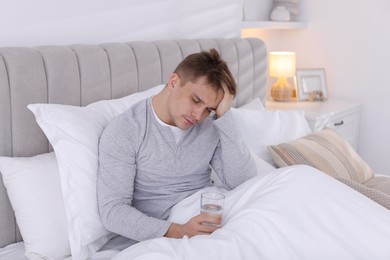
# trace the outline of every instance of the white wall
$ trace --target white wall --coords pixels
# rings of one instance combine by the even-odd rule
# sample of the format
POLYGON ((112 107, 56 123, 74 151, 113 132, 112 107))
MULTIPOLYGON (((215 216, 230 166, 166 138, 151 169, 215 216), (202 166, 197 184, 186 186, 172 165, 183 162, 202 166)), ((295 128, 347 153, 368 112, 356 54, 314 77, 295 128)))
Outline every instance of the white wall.
POLYGON ((0 0, 0 46, 30 46, 54 44, 99 43, 117 41, 144 40, 152 40, 184 38, 240 37, 241 15, 241 0, 115 0, 33 0, 0 0))
POLYGON ((390 19, 390 0, 373 0, 369 1, 357 0, 333 0, 319 1, 299 0, 305 3, 309 25, 308 29, 287 31, 281 30, 245 30, 245 36, 253 36, 263 38, 267 42, 269 50, 288 50, 297 52, 297 67, 304 68, 313 68, 322 67, 326 69, 328 89, 331 96, 355 99, 364 103, 362 114, 358 152, 377 173, 390 175, 390 157, 388 152, 390 145, 390 68, 389 64, 390 56, 390 35, 389 31, 390 19))

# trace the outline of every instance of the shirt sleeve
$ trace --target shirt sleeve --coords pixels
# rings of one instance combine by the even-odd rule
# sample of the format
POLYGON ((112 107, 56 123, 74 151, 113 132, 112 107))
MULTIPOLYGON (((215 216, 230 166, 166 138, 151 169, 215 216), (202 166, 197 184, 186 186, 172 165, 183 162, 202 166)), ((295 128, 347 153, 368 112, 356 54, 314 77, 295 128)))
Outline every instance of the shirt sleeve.
POLYGON ((134 185, 136 173, 136 151, 137 137, 134 130, 125 120, 115 120, 107 126, 102 135, 99 145, 99 169, 97 181, 97 194, 98 206, 101 220, 106 229, 112 232, 129 238, 137 241, 141 241, 162 236, 166 233, 171 223, 167 221, 151 217, 141 212, 132 206, 134 185))
POLYGON ((251 155, 249 150, 243 141, 233 119, 231 110, 228 110, 224 115, 213 121, 214 126, 218 129, 220 139, 210 164, 220 179, 225 188, 229 189, 233 189, 242 183, 256 175, 256 168, 255 163, 251 155))

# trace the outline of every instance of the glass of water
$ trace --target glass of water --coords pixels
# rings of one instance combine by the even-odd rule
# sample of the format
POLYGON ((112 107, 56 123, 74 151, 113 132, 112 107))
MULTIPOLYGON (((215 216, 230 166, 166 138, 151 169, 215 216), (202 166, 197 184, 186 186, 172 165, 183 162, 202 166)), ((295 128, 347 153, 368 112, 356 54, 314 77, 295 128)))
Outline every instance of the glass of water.
POLYGON ((224 203, 225 196, 221 193, 215 192, 206 192, 201 194, 201 213, 205 213, 214 217, 222 219, 222 215, 223 211, 224 203))

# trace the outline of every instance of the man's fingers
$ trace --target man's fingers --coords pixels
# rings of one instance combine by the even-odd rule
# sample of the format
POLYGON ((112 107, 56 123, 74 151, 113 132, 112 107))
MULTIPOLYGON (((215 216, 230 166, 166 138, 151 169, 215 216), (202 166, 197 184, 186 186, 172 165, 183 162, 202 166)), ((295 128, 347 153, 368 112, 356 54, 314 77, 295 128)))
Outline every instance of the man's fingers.
POLYGON ((225 84, 222 84, 222 85, 224 92, 224 97, 226 97, 230 99, 231 101, 234 97, 233 94, 231 94, 228 88, 225 84))
POLYGON ((213 232, 219 228, 220 227, 214 226, 216 225, 212 225, 205 223, 203 223, 199 228, 199 232, 207 233, 209 234, 213 232))
POLYGON ((229 91, 226 85, 224 83, 223 86, 223 97, 218 106, 216 110, 217 117, 219 117, 223 115, 226 111, 230 109, 231 104, 234 98, 234 97, 229 91))
POLYGON ((219 217, 212 216, 206 213, 202 213, 194 217, 188 222, 184 225, 187 226, 187 231, 184 233, 190 237, 194 236, 195 235, 208 234, 212 233, 220 227, 216 226, 221 224, 221 218, 219 217))
POLYGON ((199 220, 201 225, 202 225, 202 231, 211 232, 215 231, 221 223, 221 221, 222 221, 220 216, 214 216, 207 213, 201 213, 200 216, 199 220))
POLYGON ((197 216, 197 221, 200 222, 206 222, 214 224, 220 224, 221 220, 221 217, 218 215, 213 215, 209 213, 205 213, 203 212, 197 216))

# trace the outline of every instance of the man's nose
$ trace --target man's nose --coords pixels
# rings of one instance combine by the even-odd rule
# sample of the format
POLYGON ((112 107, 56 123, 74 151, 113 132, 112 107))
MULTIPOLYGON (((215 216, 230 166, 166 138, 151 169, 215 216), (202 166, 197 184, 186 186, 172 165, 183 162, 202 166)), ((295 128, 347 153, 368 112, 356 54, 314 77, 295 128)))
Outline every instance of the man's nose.
POLYGON ((194 108, 192 114, 192 115, 197 121, 201 120, 202 116, 203 113, 205 109, 202 107, 196 107, 198 108, 194 108))

